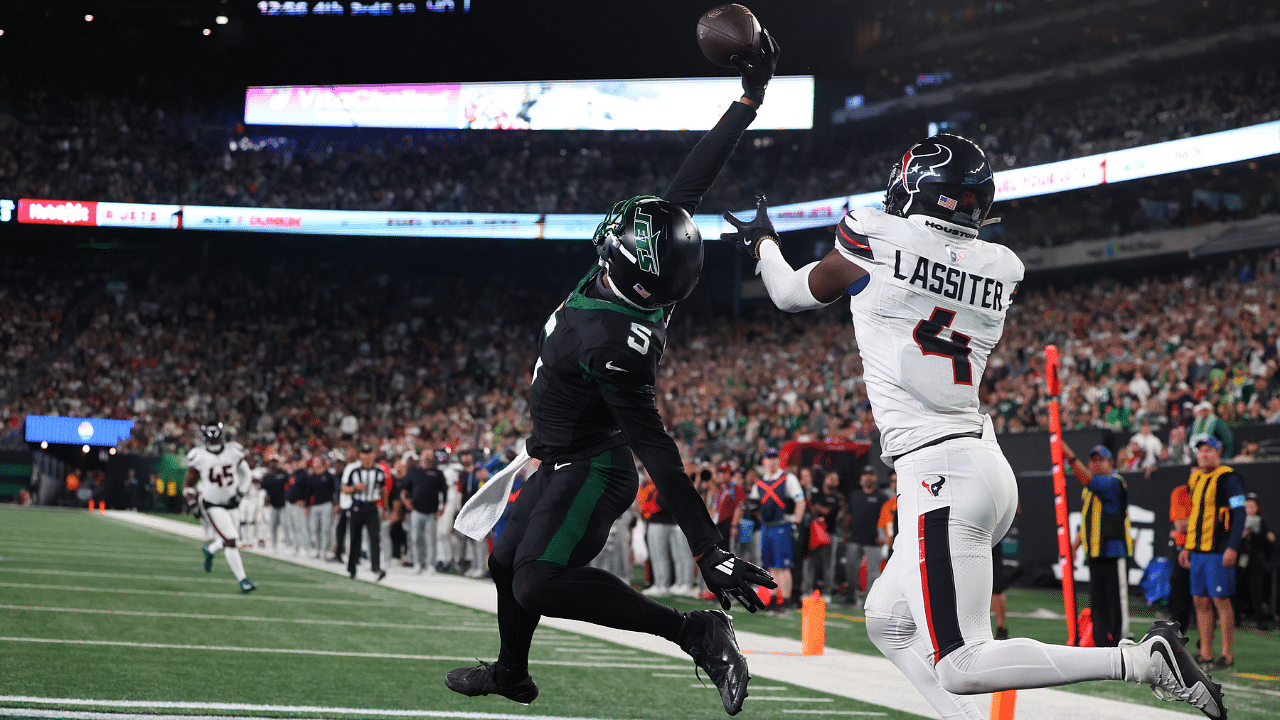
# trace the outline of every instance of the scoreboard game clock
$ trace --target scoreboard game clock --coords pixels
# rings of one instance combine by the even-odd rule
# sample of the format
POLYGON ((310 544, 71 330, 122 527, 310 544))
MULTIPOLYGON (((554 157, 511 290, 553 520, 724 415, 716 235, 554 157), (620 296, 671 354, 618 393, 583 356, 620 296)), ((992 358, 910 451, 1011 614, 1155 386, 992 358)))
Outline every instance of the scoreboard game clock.
POLYGON ((293 1, 266 0, 255 3, 258 15, 266 17, 376 17, 415 16, 421 13, 470 13, 472 0, 418 0, 414 2, 390 2, 374 1, 366 2, 327 0, 318 0, 311 2, 303 0, 293 1))

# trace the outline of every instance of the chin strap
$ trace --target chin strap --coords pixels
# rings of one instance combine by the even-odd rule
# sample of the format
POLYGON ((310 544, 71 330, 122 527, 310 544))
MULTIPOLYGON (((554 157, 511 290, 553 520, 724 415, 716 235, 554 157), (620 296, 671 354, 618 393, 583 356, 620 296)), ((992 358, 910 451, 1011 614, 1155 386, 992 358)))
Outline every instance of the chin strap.
POLYGON ((989 225, 997 224, 1002 222, 1002 218, 998 217, 993 218, 989 218, 985 220, 981 223, 980 227, 985 227, 989 225))

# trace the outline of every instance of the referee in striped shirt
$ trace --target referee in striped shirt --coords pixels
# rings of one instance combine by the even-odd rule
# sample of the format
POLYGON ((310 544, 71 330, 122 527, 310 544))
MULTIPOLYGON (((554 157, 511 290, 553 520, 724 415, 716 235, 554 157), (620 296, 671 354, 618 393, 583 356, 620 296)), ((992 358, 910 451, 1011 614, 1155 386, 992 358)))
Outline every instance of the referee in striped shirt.
POLYGON ((380 547, 381 507, 385 507, 387 498, 387 478, 385 472, 374 464, 374 447, 369 443, 363 443, 359 449, 359 465, 348 469, 343 479, 341 493, 351 495, 353 502, 350 517, 350 545, 347 565, 349 576, 354 580, 357 572, 357 565, 361 555, 362 533, 367 530, 369 539, 369 554, 377 582, 381 581, 387 573, 380 566, 381 556, 380 547))

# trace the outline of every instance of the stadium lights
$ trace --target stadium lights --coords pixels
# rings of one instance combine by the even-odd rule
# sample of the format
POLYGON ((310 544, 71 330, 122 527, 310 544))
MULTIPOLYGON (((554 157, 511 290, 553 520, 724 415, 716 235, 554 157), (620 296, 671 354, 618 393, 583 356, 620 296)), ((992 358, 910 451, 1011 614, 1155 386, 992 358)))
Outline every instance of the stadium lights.
POLYGON ((109 455, 113 455, 114 456, 117 452, 116 448, 115 447, 111 447, 108 451, 109 455))
POLYGON ((3 36, 4 32, 4 30, 2 29, 0 29, 0 36, 3 36))
POLYGON ((86 22, 92 22, 94 18, 95 17, 91 14, 85 14, 84 18, 86 22))
POLYGON ((82 448, 82 452, 86 454, 90 452, 90 446, 88 445, 83 445, 82 448))
POLYGON ((43 440, 40 444, 41 449, 47 449, 48 447, 48 442, 43 440))
POLYGON ((219 25, 224 25, 228 24, 229 20, 227 16, 223 15, 219 15, 215 17, 215 23, 219 25))
POLYGON ((211 31, 209 28, 205 28, 201 31, 204 36, 208 36, 211 35, 211 31))

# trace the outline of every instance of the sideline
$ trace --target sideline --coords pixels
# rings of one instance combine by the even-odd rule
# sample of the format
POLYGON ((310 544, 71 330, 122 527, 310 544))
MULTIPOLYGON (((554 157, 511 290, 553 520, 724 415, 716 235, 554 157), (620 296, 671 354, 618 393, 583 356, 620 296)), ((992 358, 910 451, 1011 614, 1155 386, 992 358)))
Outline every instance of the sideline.
MULTIPOLYGON (((800 656, 801 641, 740 631, 736 633, 741 651, 748 656, 752 676, 827 693, 930 718, 938 716, 906 678, 889 660, 829 648, 823 656, 800 656)), ((1148 706, 1051 689, 1021 690, 1018 694, 1018 720, 1134 720, 1187 720, 1196 711, 1188 705, 1181 704, 1188 712, 1148 706)), ((491 582, 444 574, 422 576, 391 566, 382 585, 403 591, 497 614, 497 597, 491 582)), ((578 621, 544 617, 539 625, 572 632, 689 662, 689 657, 674 644, 646 634, 616 630, 578 621)), ((203 532, 199 525, 124 511, 107 511, 106 518, 203 540, 203 532)), ((251 552, 319 570, 338 576, 345 576, 345 568, 313 558, 255 550, 251 552)), ((989 711, 990 695, 974 696, 984 715, 989 711)))

